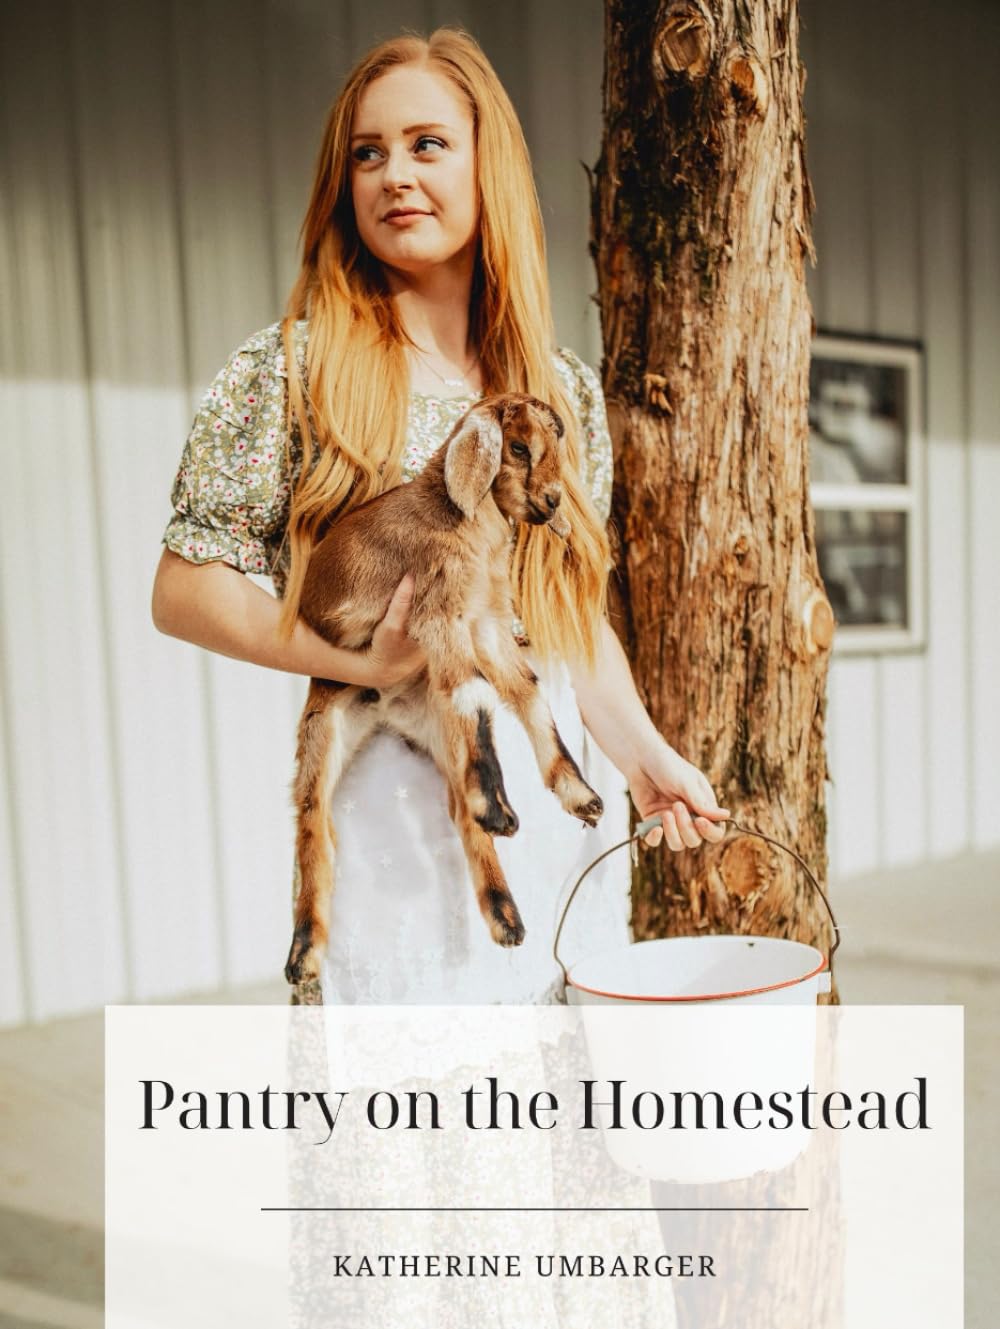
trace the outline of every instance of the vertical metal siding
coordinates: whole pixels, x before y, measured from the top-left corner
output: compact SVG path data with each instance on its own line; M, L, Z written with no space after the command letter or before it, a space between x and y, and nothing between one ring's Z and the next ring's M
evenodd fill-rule
M925 801L920 813L926 823L928 855L939 858L959 851L969 843L971 825L968 792L971 782L972 720L966 662L969 651L969 608L964 590L969 581L969 550L966 537L967 474L964 317L967 274L964 234L963 114L957 89L964 77L965 42L955 41L953 16L938 6L925 6L921 60L914 80L919 87L944 89L933 99L931 115L912 108L921 132L916 137L920 250L921 331L927 341L928 630L923 696L926 720Z
M2 590L9 779L18 855L17 900L24 1012L35 1017L91 1007L123 993L125 966L106 677L108 647L101 581L90 368L83 307L85 295L79 252L76 146L71 102L72 52L68 31L40 6L15 6L4 11L11 32L3 43L4 175L14 188L10 231L12 287L6 362ZM45 78L25 55L29 51L45 52Z
M1000 651L1000 592L996 570L1000 567L1000 525L996 513L1000 494L1000 210L1000 146L996 129L1000 121L1000 85L997 74L1000 45L1000 13L995 5L982 4L965 17L968 65L959 83L962 94L967 146L966 171L967 334L968 542L969 557L968 602L971 630L967 650L972 756L968 797L973 845L981 848L996 842L1000 808L1000 689L997 680Z
M866 85L874 90L866 154L866 167L870 191L872 331L880 335L915 338L920 335L918 160L909 143L910 129L919 110L916 87L904 64L883 65L883 53L893 45L894 34L904 27L909 0L884 0L871 10L872 28L863 63ZM882 862L887 866L916 862L925 856L927 839L924 809L926 718L923 702L924 654L887 654L877 661L878 713L878 749L881 756L880 845Z
M0 1024L272 976L283 959L293 838L288 792L295 722L305 682L196 652L153 631L147 608L170 485L197 398L233 347L280 314L296 268L296 241L325 112L352 60L377 37L451 21L468 25L490 54L526 126L546 222L559 338L596 363L601 355L589 258L586 163L597 158L604 17L600 0L514 0L503 8L476 0L260 0L130 6L111 0L59 0L46 6L5 5L0 20L0 266L8 312L0 328L3 459L0 710ZM833 870L842 874L997 841L999 723L993 682L1000 632L993 572L1000 555L998 401L1000 178L995 155L997 14L982 0L943 13L927 0L803 4L811 169L818 197L815 299L818 321L829 327L924 338L928 347L928 649L919 655L835 661L829 693Z

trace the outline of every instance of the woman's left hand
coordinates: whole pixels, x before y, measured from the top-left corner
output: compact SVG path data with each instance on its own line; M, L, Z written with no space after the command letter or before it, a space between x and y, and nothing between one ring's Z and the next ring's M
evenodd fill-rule
M631 797L642 820L658 812L662 816L663 828L654 828L645 838L646 845L655 846L665 839L669 848L675 851L699 847L703 842L718 843L725 835L724 823L730 813L720 807L709 782L698 768L683 758L663 739L643 751L629 785Z

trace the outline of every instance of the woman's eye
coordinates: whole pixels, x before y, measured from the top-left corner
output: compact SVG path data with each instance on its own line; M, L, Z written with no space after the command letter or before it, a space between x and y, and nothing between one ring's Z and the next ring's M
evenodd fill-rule
M362 144L355 149L353 153L353 158L356 162L365 163L375 160L379 150L373 144Z
M510 448L511 452L514 456L522 459L526 459L530 457L530 449L523 443L514 441L510 443Z
M442 149L446 146L443 141L436 137L424 135L417 140L414 145L414 150L418 152L424 152L429 150Z

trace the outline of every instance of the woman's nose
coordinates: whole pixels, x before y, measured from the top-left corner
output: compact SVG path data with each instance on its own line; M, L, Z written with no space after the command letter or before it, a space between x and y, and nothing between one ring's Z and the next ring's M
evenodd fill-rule
M410 187L414 183L412 162L405 147L389 150L383 175L383 188L387 191Z

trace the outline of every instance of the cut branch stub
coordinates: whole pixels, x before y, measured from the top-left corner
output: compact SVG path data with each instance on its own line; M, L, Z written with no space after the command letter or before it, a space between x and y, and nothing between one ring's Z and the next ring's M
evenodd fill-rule
M764 892L773 873L770 852L758 842L752 840L748 837L738 836L729 842L723 851L719 868L722 881L730 895L744 900Z
M762 117L766 114L770 100L770 95L766 75L758 61L743 51L736 50L732 53L728 62L727 75L735 100L751 112Z
M835 628L835 620L832 609L824 592L816 589L806 600L802 614L807 650L810 654L829 649L833 640Z
M655 76L661 81L671 74L687 74L690 79L699 79L705 76L711 62L715 31L714 19L709 9L697 0L675 0L667 6L653 44L652 60Z
M668 378L654 373L646 373L643 380L645 397L648 404L666 415L670 416L674 414Z

